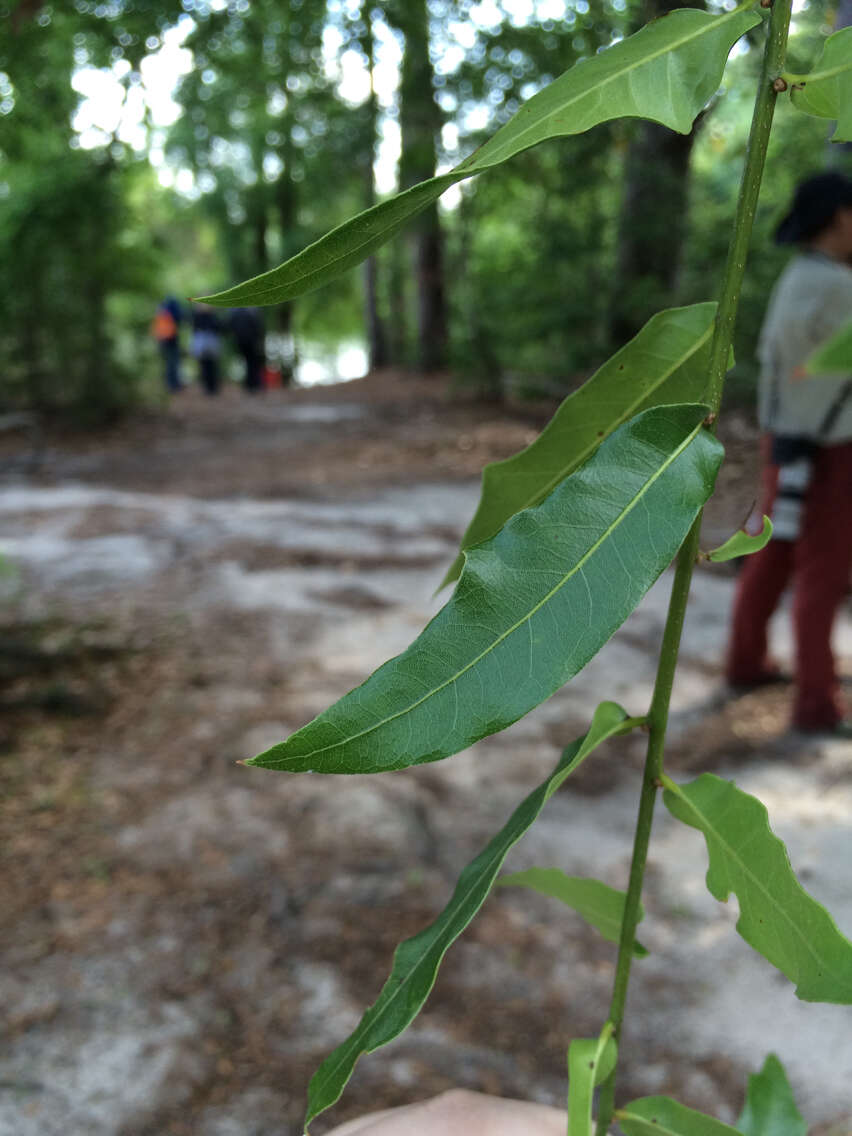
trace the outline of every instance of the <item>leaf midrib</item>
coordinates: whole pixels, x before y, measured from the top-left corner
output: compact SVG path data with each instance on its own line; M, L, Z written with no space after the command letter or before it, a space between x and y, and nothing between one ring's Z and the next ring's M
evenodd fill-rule
M826 962L815 950L796 922L789 916L763 884L761 880L751 872L748 865L718 831L701 810L681 791L681 787L677 786L678 791L676 795L703 821L706 827L740 867L743 873L749 880L765 897L773 909L782 917L805 946L815 963L826 971L831 979L838 982L844 990L848 987L848 982L837 976L832 966ZM817 903L801 886L789 864L788 869L793 876L795 882L808 900ZM779 843L783 843L778 838L767 825L770 837ZM802 984L801 978L796 978L797 986ZM845 938L835 925L835 932ZM741 906L740 920L744 914ZM822 911L826 910L819 905Z
M583 555L577 563L529 612L499 635L492 643L467 664L443 682L433 688L412 704L394 714L390 715L369 727L340 741L297 756L299 763L307 761L319 754L351 744L415 710L421 705L457 681L535 615L571 580L632 511L654 484L662 476L693 441L703 427L700 422L666 459L601 535Z
M287 279L284 284L271 283L266 287L255 291L252 295L258 298L276 292L283 287L296 286L343 258L336 255L322 264L299 275ZM436 182L453 177L440 191L435 194L435 198L439 197L453 185L474 175L478 170L462 171L451 170L420 183L411 190L421 188L431 182ZM313 248L331 239L337 232L350 226L357 218L345 222L299 253L298 257L307 256ZM346 256L358 254L375 239L384 235L387 230L383 229L378 234L374 234L358 244L347 248ZM416 210L404 216L399 223L403 224L416 214ZM281 272L291 260L271 272ZM431 203L431 199L424 202L420 208L425 209ZM388 202L375 206L377 210L395 199L391 198ZM251 280L237 287L247 287L251 284ZM270 274L263 274L254 279L259 280ZM398 194L394 196L398 200L402 195Z
M675 51L737 15L742 14L742 7L738 7L730 12L717 16L712 23L705 23L695 31L664 47L644 56L591 86L586 86L572 99L532 123L512 139L510 145L514 146L516 142L554 117L568 109L591 93L605 88L608 84L621 79L635 70L662 56ZM508 159L503 156L479 165L475 163L468 167L473 173L488 169ZM521 150L514 150L506 157L512 157ZM677 9L681 11L692 11L692 9ZM503 129L509 130L510 122ZM620 115L616 117L632 117L628 115ZM594 63L595 57L588 62ZM484 143L482 150L489 144ZM621 43L629 42L623 39Z

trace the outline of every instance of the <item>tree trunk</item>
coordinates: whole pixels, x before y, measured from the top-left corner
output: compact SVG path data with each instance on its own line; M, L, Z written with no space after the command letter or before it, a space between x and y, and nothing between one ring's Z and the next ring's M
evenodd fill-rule
M504 395L502 366L482 317L484 307L480 294L478 274L466 272L466 268L471 262L472 236L476 221L476 196L464 194L458 212L459 254L458 275L454 274L454 279L461 282L461 304L466 335L469 346L471 371L477 382L479 392L483 398L496 402L502 401Z
M283 168L276 184L276 196L281 233L282 259L285 260L299 250L293 246L293 235L297 230L298 199L296 182L293 177L293 169L295 149L292 136L293 118L289 100L279 124L279 131L283 139L279 153ZM295 346L292 342L293 302L288 300L278 306L276 322L281 335L292 344L292 361L288 364L282 359L281 367L283 383L288 384L293 380L296 368L296 355ZM290 24L292 14L289 3L285 6L286 22L281 41L281 69L284 76L288 75L292 67L290 44L291 31Z
M264 183L263 154L264 143L262 137L254 140L252 148L252 157L256 181L249 195L249 206L251 217L252 253L254 264L251 275L260 274L269 268L267 248L267 198L266 187Z
M628 150L625 169L625 185L619 227L618 252L610 308L609 336L612 342L619 346L635 334L652 314L676 301L676 292L686 228L689 164L696 133L695 127L689 135L681 135L656 123L642 122L637 128ZM643 23L681 6L704 8L703 0L687 0L682 4L667 0L646 0Z
M433 73L429 56L429 17L427 0L404 0L392 10L393 22L404 34L405 42L400 81L400 121L402 148L400 167L400 185L403 190L434 175L437 161L436 142L441 123L441 113L434 97ZM437 202L424 211L414 229L414 267L417 292L418 340L417 345L417 364L422 370L431 371L447 365L447 317L443 265L443 242Z
M378 309L378 277L379 265L376 256L371 256L366 261L364 271L365 322L368 342L369 368L374 370L388 366L389 360L387 335ZM372 4L368 2L362 6L361 16L365 29L363 48L367 57L370 80L370 94L368 102L368 130L370 139L364 171L365 208L370 209L376 202L375 182L373 165L379 133L378 122L378 103L373 81L374 71L374 39L372 27Z
M409 334L410 324L407 300L411 282L405 261L406 246L403 242L395 241L388 248L388 280L389 300L388 307L390 315L388 334L390 362L397 367L411 362L410 338Z

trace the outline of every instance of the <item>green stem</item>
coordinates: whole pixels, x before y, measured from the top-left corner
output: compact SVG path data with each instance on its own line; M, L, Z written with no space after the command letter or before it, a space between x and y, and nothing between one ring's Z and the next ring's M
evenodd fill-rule
M660 784L670 701L693 569L698 555L701 519L699 514L679 553L648 720L649 736L611 1006L609 1015L615 1039L620 1042L657 789ZM709 366L708 401L713 414L718 413L732 342L738 305L762 177L777 92L772 85L783 67L792 0L774 0L736 211L734 227L725 268ZM606 1136L613 1117L616 1069L601 1087L596 1136Z
M679 554L659 660L655 686L648 718L649 737L635 833L628 888L625 903L609 1019L613 1023L615 1039L619 1041L625 1010L645 870L657 790L661 773L670 701L693 568L699 551L700 515L687 536ZM601 1086L596 1136L606 1136L613 1115L616 1069Z
M759 88L755 104L737 205L735 223L724 273L709 367L708 388L708 401L713 412L718 412L730 354L737 311L765 161L777 93L773 85L783 69L791 11L791 0L774 0L764 54Z

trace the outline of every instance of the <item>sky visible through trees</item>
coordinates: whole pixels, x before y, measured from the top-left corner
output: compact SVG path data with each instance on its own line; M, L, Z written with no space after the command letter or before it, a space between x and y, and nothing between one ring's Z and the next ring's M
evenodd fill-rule
M128 92L123 82L131 67L124 58L105 70L83 64L75 73L71 84L82 97L73 124L85 149L104 145L115 131L122 141L147 154L164 186L174 186L190 195L198 192L190 170L171 168L162 150L162 132L174 123L181 110L172 97L179 80L193 68L192 52L182 46L196 23L188 10L162 35L162 44L140 62L140 83ZM541 27L564 19L570 6L581 12L590 10L585 0L571 6L564 0L504 0L500 6L491 0L470 7L467 21L453 20L441 27L434 47L438 75L453 74L465 61L466 53L475 47L478 29L495 31L507 16L513 27L528 27L533 20ZM382 122L382 137L374 166L378 192L389 193L395 189L400 146L395 111L403 47L400 38L379 19L373 24L377 43L372 85L386 114ZM362 104L370 94L370 72L362 53L347 45L339 19L357 15L359 3L328 3L331 20L323 33L323 67L343 102L354 105ZM466 110L463 129L469 133L488 128L490 117L487 102ZM459 127L452 120L444 124L441 137L445 153L456 155L459 143ZM214 0L206 6L212 12L228 10L228 0ZM530 96L541 84L531 80L523 94ZM626 0L615 0L614 11L626 11ZM153 138L144 124L148 116ZM452 98L444 109L452 112ZM458 192L447 198L458 201ZM444 161L439 171L452 163ZM247 0L241 10L248 11Z

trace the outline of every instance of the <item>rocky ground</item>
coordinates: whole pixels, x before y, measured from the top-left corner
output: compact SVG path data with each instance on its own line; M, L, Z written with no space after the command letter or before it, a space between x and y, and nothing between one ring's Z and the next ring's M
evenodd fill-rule
M444 905L458 873L586 725L596 701L609 696L639 714L647 703L667 597L667 576L584 673L517 726L446 762L380 777L333 779L272 774L235 764L303 723L411 640L442 601L432 597L476 502L478 469L531 441L540 416L466 403L436 384L385 376L342 387L280 393L249 403L232 390L216 404L187 393L165 411L96 437L52 438L32 468L7 439L0 507L0 547L8 561L2 587L0 771L0 1014L0 1135L7 1136L297 1136L309 1075L379 992L396 942L424 926ZM848 1008L807 1005L734 934L735 904L719 905L705 891L702 839L660 811L656 824L641 938L652 954L634 967L620 1091L625 1096L665 1091L731 1122L738 1113L746 1078L772 1049L783 1059L813 1133L852 1133L852 1039ZM340 1105L314 1131L372 1108L409 1101L455 1084L557 1104L565 1097L564 1052L569 1038L597 1032L606 1012L615 950L571 914L530 893L499 889L446 959L428 1008L399 1042L363 1060ZM777 688L731 701L719 675L734 576L724 566L696 577L675 693L670 766L676 777L709 768L762 797L804 883L852 934L852 752L848 743L797 738L785 729L789 691ZM639 735L609 744L570 781L506 862L510 871L539 863L624 886L643 747ZM709 542L737 527L754 498L754 438L736 417L727 426L730 459L707 521ZM847 611L837 640L846 674L852 677L852 621ZM784 617L776 627L779 655L790 658Z

